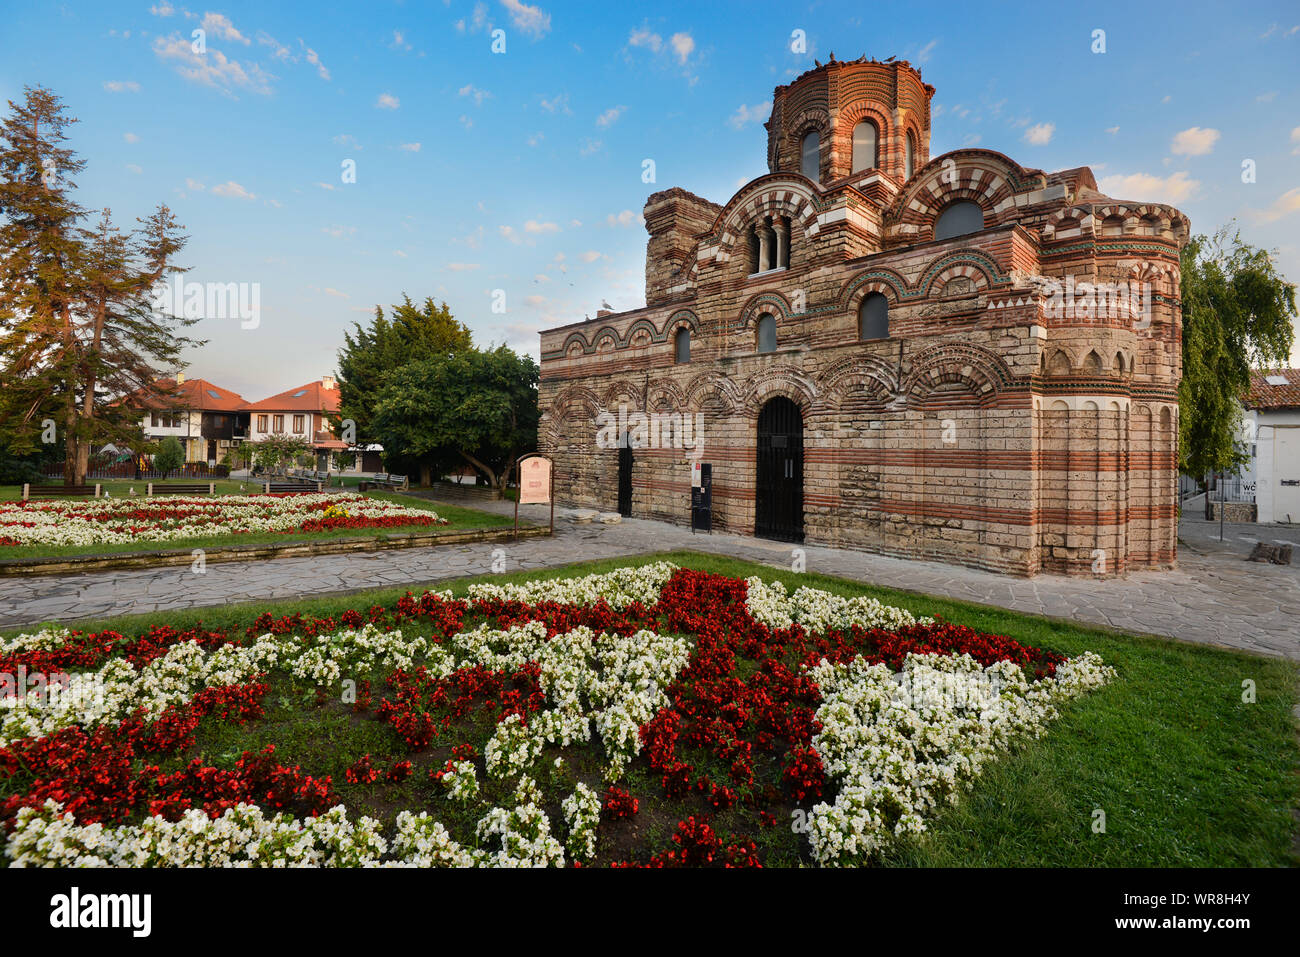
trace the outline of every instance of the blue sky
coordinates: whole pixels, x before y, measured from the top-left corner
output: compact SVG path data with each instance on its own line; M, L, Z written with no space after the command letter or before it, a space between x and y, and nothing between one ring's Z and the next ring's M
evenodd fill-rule
M19 98L24 84L51 86L79 119L72 143L90 164L79 180L82 204L110 208L123 224L165 200L193 237L183 256L191 280L260 283L262 315L257 329L213 318L196 328L210 343L192 356L189 371L256 399L333 371L343 328L403 294L444 299L482 343L503 342L537 355L537 330L594 315L603 299L619 310L643 305L645 231L639 213L649 192L677 185L724 203L739 185L766 171L764 121L773 89L829 55L909 58L936 88L931 155L970 144L1000 150L1027 166L1053 170L1089 164L1111 195L1175 203L1205 232L1236 216L1248 241L1278 250L1283 272L1300 280L1300 14L1295 3L1070 4L1012 3L569 3L514 0L184 5L176 0L49 4L2 1L0 101ZM807 54L790 50L794 30L806 31ZM1105 30L1106 53L1092 53L1093 30ZM505 53L492 52L492 30L505 30ZM493 290L504 290L506 313L492 313ZM1242 183L1242 162L1254 160L1257 181ZM193 30L204 29L206 53L193 53ZM656 182L641 181L645 159L654 160ZM356 183L341 181L346 160L355 161Z

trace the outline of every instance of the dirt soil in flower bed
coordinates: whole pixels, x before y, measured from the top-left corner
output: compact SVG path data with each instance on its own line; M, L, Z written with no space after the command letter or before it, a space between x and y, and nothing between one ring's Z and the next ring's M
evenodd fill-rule
M1064 656L1095 648L1119 669L1119 681L1069 706L1044 739L1025 743L1011 758L997 762L955 808L939 810L924 838L903 840L877 864L1268 865L1295 863L1292 845L1298 764L1294 725L1287 720L1295 698L1296 669L1291 664L1150 639L1138 639L815 577L784 574L727 559L671 556L731 576L755 573L855 595L871 592L893 604L970 623L812 635L755 636L737 606L737 579L681 571L655 609L508 604L476 606L383 595L303 602L252 619L239 610L195 633L193 619L154 633L138 627L122 638L96 633L81 659L25 662L29 667L92 667L111 655L153 655L178 640L246 640L269 631L285 634L326 633L367 623L440 639L487 621L495 628L541 618L555 632L580 624L627 633L639 628L690 636L696 653L670 692L682 717L671 752L661 711L618 789L637 802L636 813L621 818L610 812L620 799L600 779L606 759L599 744L546 749L532 771L555 831L564 830L560 801L581 781L601 794L603 807L595 864L660 864L687 846L710 861L790 866L809 862L807 841L791 826L794 813L832 795L806 752L817 698L796 680L799 663L861 655L897 666L900 654L923 647L969 652L981 661L1012 660L1034 675L1049 674ZM511 673L465 675L437 684L444 696L422 698L437 732L426 746L400 734L382 702L399 703L389 671L377 670L363 679L354 705L307 682L275 673L242 714L206 713L167 750L149 752L139 734L124 756L117 739L120 779L143 785L133 804L111 789L77 817L116 823L139 821L165 790L151 783L192 763L233 773L269 746L275 765L325 788L284 794L282 807L299 815L337 803L390 824L397 811L427 809L468 847L483 808L508 803L515 778L497 781L485 772L484 750L502 717L531 712L539 686L527 668ZM465 754L474 762L482 794L467 808L449 800L430 775ZM0 818L28 802L41 771L0 756ZM65 780L45 780L45 789L76 796L88 786L74 767ZM1243 674L1259 682L1259 704L1248 709L1236 703ZM1109 834L1098 838L1089 828L1096 806L1108 810ZM702 632L722 641L709 655L700 651ZM751 768L734 759L749 745ZM202 807L200 794L181 798ZM0 660L0 672L21 662Z

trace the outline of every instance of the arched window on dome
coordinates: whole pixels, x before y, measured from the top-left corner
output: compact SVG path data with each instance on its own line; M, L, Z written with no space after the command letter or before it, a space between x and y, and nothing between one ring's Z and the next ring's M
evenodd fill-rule
M806 133L801 141L800 168L802 174L815 182L820 182L820 135L816 130Z
M884 295L878 292L871 292L863 299L859 311L859 337L863 340L883 339L889 337L888 300Z
M938 241L981 231L984 226L983 209L976 203L969 200L959 200L947 206L940 214L935 224L934 239Z
M680 328L675 335L675 362L678 364L690 363L690 330L687 328Z
M862 120L854 126L852 136L852 154L851 173L857 173L864 170L878 168L878 130L875 124L869 120Z
M914 133L909 130L906 136L906 141L904 159L904 174L905 180L910 180L914 174L915 169L916 149L916 143Z
M775 317L769 314L765 314L759 318L756 333L756 352L761 353L768 353L775 352L778 346Z

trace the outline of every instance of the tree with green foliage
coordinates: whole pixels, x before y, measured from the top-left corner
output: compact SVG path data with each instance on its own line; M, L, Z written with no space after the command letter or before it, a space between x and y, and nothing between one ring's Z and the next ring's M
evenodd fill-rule
M282 434L271 434L256 442L250 443L253 461L257 466L266 469L313 461L311 444L306 438Z
M168 436L160 441L156 452L153 457L153 466L155 470L162 472L164 476L180 468L184 463L184 449L179 440L174 436Z
M77 120L67 115L59 98L47 89L27 87L22 104L9 101L10 115L0 123L0 380L0 437L18 454L30 452L57 430L63 433L65 482L84 483L91 447L107 443L138 445L141 429L125 407L113 401L160 378L164 370L178 366L183 349L203 344L182 336L181 330L197 321L158 312L153 294L160 280L177 269L171 262L187 242L169 209L162 205L129 234L116 229L107 209L91 228L81 226L87 212L75 201L73 176L86 166L65 144L67 128Z
M336 431L343 420L350 419L355 425L355 444L368 444L375 441L372 429L376 401L387 374L409 362L447 356L473 348L469 328L453 317L445 302L438 306L430 296L418 307L404 292L402 304L391 306L389 315L377 305L374 318L367 328L355 322L353 330L344 332L345 343L338 355L338 379L340 394L340 412L333 418Z
M373 426L375 439L384 445L386 463L397 459L418 468L421 486L467 462L500 492L509 482L517 456L535 448L539 415L537 404L538 365L528 356L520 356L504 345L488 350L474 350L408 363L391 372L377 398Z
M1239 233L1225 226L1211 237L1198 235L1182 251L1181 270L1183 376L1179 388L1180 416L1180 471L1197 479L1218 471L1237 471L1247 456L1241 442L1242 398L1249 387L1251 369L1287 363L1294 339L1293 320L1297 316L1296 287L1279 274L1268 251L1243 243Z

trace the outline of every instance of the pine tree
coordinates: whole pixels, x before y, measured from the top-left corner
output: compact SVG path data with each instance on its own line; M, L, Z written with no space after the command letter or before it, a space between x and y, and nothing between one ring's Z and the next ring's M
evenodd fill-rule
M153 382L178 364L184 348L203 344L179 333L197 320L171 316L154 308L154 289L170 272L179 271L171 262L187 241L167 206L161 206L130 233L117 230L107 209L91 229L81 226L87 212L72 199L73 175L86 165L65 145L67 128L77 120L67 116L59 98L46 89L28 87L22 104L9 103L11 114L0 127L0 374L7 385L0 397L0 432L13 449L22 452L49 438L51 418L63 431L65 482L84 484L92 444L112 441L138 446L143 438L130 410L117 400Z

